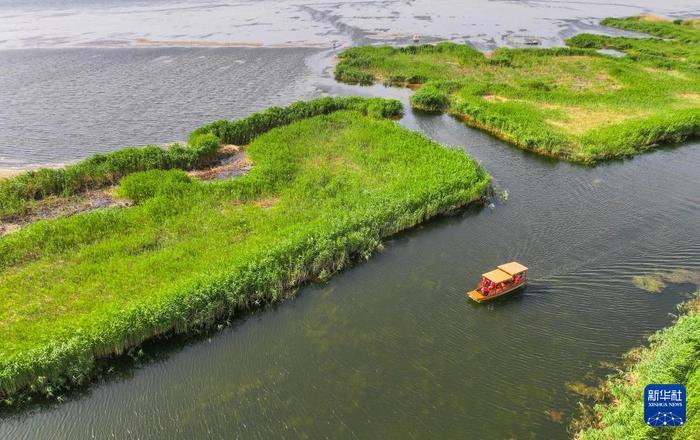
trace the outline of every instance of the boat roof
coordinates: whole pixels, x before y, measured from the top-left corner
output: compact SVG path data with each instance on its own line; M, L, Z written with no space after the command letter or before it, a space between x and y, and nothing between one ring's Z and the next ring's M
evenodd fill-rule
M500 269L496 269L489 272L482 274L482 276L496 283L501 283L509 280L513 277L507 273Z
M514 275L525 271L529 269L528 268L521 264L517 262L514 261L509 263L497 266L498 268L499 269L511 275Z

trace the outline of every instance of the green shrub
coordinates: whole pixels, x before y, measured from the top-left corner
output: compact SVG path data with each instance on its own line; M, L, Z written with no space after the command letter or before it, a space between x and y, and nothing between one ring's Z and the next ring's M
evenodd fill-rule
M607 37L601 35L591 34L579 34L565 40L566 44L572 47L585 48L597 49L601 49L606 47L605 42L607 41Z
M357 68L345 65L338 67L335 71L335 78L336 80L350 84L369 85L373 83L375 78L372 73L363 71Z
M132 199L139 202L158 196L172 196L176 194L181 195L191 187L192 180L186 173L180 170L150 170L148 171L132 174L122 179L117 190L119 196Z
M449 107L450 103L447 95L431 84L429 82L410 97L410 102L413 107L422 111L435 112L443 112Z
M307 118L319 115L328 114L342 110L354 110L366 115L370 114L375 117L391 117L400 116L402 112L402 107L399 101L379 98L344 97L336 98L327 97L315 99L307 102L300 101L284 108L272 107L262 112L255 113L244 119L231 121L219 120L196 129L190 136L190 143L194 137L207 133L213 133L224 143L228 144L243 145L248 144L251 140L270 129L285 125Z

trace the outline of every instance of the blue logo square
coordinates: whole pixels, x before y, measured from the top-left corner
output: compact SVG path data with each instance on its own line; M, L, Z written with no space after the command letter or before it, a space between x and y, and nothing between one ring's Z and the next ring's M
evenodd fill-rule
M661 426L682 426L686 420L686 390L684 385L680 384L650 384L645 387L644 394L644 418L647 425L656 427Z

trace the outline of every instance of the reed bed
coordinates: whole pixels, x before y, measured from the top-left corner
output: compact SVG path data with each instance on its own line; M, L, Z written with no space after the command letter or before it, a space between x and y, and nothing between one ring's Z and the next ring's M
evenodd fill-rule
M56 396L62 389L87 382L94 376L96 359L116 355L160 334L199 331L252 306L279 301L304 282L328 277L359 259L368 258L380 245L383 238L442 213L448 213L482 197L488 187L489 175L462 151L450 150L385 118L401 111L397 101L353 98L319 100L264 112L237 122L215 122L195 131L192 136L214 136L224 142L249 143L245 151L254 164L249 174L233 179L206 183L194 180L179 169L152 169L123 176L116 192L137 202L124 209L102 209L65 218L38 222L0 239L0 394L7 400L27 392Z
M246 144L255 137L273 128L316 115L326 114L341 110L355 110L367 115L386 117L399 116L402 111L400 103L388 100L347 97L343 98L321 98L306 102L298 102L284 108L274 107L239 120L231 121L219 120L195 130L190 136L186 145L176 144L167 149L157 146L150 146L139 148L125 148L112 153L98 154L75 164L59 169L46 168L27 172L8 179L0 179L0 220L12 219L26 214L31 211L35 201L52 196L68 196L114 184L125 176L135 172L157 169L182 169L187 170L207 165L214 159L221 143L241 145Z
M637 439L700 439L700 346L700 314L698 310L698 291L694 300L683 305L684 313L673 326L651 335L649 347L635 351L629 355L633 362L626 368L608 378L598 393L603 397L587 415L586 419L580 419L574 424L577 440ZM643 395L645 386L652 383L680 383L686 385L686 395L687 421L682 427L650 427L644 423L643 406Z
M519 147L545 155L586 163L628 156L664 143L681 142L700 133L700 74L697 67L700 54L700 31L695 20L661 22L630 18L604 20L604 24L651 34L654 38L616 38L582 34L568 40L569 48L499 49L488 56L468 46L449 43L404 47L354 47L344 51L336 68L336 80L369 85L377 80L393 86L406 86L419 89L411 98L412 108L430 111L446 111ZM623 58L600 54L596 49L617 49L627 54Z
M601 24L620 29L648 34L659 38L644 38L614 37L591 34L581 34L567 40L567 44L572 47L603 49L612 49L622 51L629 57L636 60L645 60L664 68L678 67L683 68L689 65L695 68L700 68L700 23L699 19L677 20L671 21L659 17L639 16L619 19L615 18L606 18Z

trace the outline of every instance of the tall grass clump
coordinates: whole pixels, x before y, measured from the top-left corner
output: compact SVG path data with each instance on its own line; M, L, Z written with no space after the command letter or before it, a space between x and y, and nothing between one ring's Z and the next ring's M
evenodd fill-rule
M412 107L422 111L433 112L442 112L447 110L450 104L448 95L433 84L428 84L420 89L414 94L411 96L410 101Z
M180 170L149 170L130 174L121 180L116 192L137 202L123 209L102 209L53 220L37 222L0 239L0 399L26 392L56 394L56 390L89 381L95 370L95 359L119 354L154 336L175 332L196 332L255 304L278 301L307 280L324 279L358 259L369 258L383 238L442 213L448 213L482 197L490 180L486 172L462 152L444 147L389 120L369 117L365 115L394 115L400 109L391 101L340 100L354 110L340 110L333 101L311 104L325 114L302 117L312 107L296 104L297 113L264 112L254 120L270 121L275 114L280 125L254 137L248 125L220 122L192 135L250 142L245 151L254 164L247 176L205 183L192 179Z
M603 23L620 28L649 33L656 38L631 38L581 34L566 40L570 47L513 49L501 48L486 56L467 45L445 43L398 48L370 46L350 48L341 53L335 76L340 81L355 82L345 74L350 70L354 76L366 75L363 84L378 81L394 86L408 86L417 90L410 99L412 108L435 112L447 112L514 145L540 154L578 162L589 163L632 155L663 143L681 142L700 133L700 71L700 30L696 20L658 21L635 17L624 19L606 19ZM615 49L625 52L625 57L617 58L598 53L597 49Z
M399 101L374 98L321 98L306 102L298 102L284 108L275 107L239 120L231 121L217 121L195 130L190 136L186 145L176 144L167 149L156 146L149 146L141 148L128 148L105 154L98 154L75 164L59 169L46 168L35 171L30 171L9 179L0 180L0 220L22 216L32 209L34 201L53 196L67 196L115 184L123 177L132 173L154 169L190 169L205 166L215 159L221 143L242 145L248 143L255 137L273 128L316 115L327 114L341 110L353 110L372 117L395 117L401 115L402 109Z
M262 112L255 113L243 119L231 121L225 120L219 120L198 128L190 135L190 139L206 134L213 134L224 143L229 144L242 145L247 144L256 137L272 129L311 117L331 113L342 110L352 110L357 111L367 116L378 118L391 118L401 116L403 109L399 101L376 98L344 97L335 98L326 97L305 102L301 101L284 108L272 107Z

